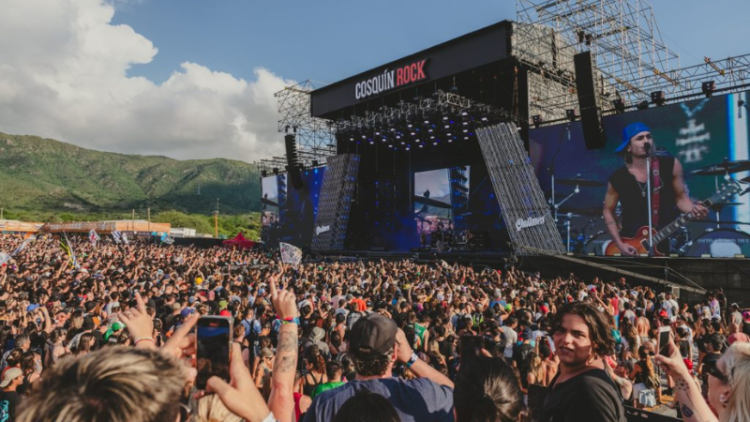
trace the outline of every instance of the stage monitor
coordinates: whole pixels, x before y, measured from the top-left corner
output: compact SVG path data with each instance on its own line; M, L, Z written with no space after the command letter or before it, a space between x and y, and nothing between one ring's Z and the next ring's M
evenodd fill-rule
M602 217L602 209L610 178L617 173L613 181L623 192L618 194L621 200L615 211L621 222L638 209L641 202L646 203L645 186L633 174L639 170L623 168L628 158L628 146L620 154L615 151L623 141L623 128L640 121L644 127L630 126L631 136L648 128L653 138L656 155L664 157L660 162L666 163L658 183L671 177L663 172L672 171L674 159L679 161L687 190L693 200L703 200L717 193L728 179L740 180L749 176L748 132L750 128L747 107L748 93L742 93L702 99L640 111L606 116L602 121L609 142L606 149L586 150L580 122L540 128L530 131L530 155L538 178L547 198L551 201L553 172L555 200L558 205L558 223L564 242L567 242L568 227L565 221L570 220L570 251L601 255L612 241ZM687 223L659 246L664 255L733 257L737 254L750 255L750 199L745 195L731 197L711 210L707 219ZM660 211L660 227L678 218L679 212L665 204ZM659 201L673 204L669 186L660 191ZM637 157L641 152L636 149L630 152Z

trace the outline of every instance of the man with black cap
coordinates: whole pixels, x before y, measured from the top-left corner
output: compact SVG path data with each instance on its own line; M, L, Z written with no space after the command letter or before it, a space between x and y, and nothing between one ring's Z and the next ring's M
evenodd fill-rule
M649 173L651 174L652 221L654 229L658 230L671 223L682 213L690 213L696 218L704 218L709 213L703 205L694 203L689 196L684 182L682 165L676 158L669 156L656 156L651 131L648 126L640 122L635 122L623 128L623 141L614 152L623 155L625 165L614 171L610 177L604 202L603 217L614 242L623 254L631 256L638 254L637 248L622 241L622 237L635 237L638 229L648 225L648 194L647 181ZM614 213L618 202L622 205L621 222L620 230ZM647 157L652 157L651 168L647 168ZM661 253L670 253L662 246Z
M376 313L361 318L356 322L348 336L350 344L349 354L355 365L357 377L344 385L316 396L305 416L304 422L331 421L344 403L359 392L366 390L383 396L393 405L402 422L453 421L453 383L445 376L418 358L409 345L403 332L398 328L393 320ZM406 380L392 376L393 367L397 361L406 365L418 378L411 380Z

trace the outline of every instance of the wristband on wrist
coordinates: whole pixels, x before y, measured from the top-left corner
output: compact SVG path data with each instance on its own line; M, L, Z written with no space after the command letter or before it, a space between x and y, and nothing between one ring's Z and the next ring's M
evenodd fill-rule
M139 338L135 340L134 341L134 346L137 346L139 342L145 341L149 341L155 344L156 343L154 339L150 337L142 337L144 338Z
M277 319L280 321L281 325L288 324L293 324L300 325L300 321L298 317L288 317L290 318L281 319Z
M410 358L405 364L407 368L411 368L411 366L419 360L419 358L416 352L412 352L412 354Z

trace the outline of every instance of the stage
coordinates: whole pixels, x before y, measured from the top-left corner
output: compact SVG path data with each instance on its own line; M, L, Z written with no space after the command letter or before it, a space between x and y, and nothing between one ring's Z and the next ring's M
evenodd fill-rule
M673 257L658 258L636 257L598 257L582 255L569 255L560 257L545 255L532 255L518 256L508 253L412 251L389 251L361 250L324 253L320 257L347 257L367 259L401 260L406 259L422 263L438 263L444 261L451 265L456 262L463 265L484 266L502 270L512 263L521 270L532 273L539 271L544 278L567 277L571 272L587 283L597 276L605 280L614 280L624 276L630 285L648 285L657 291L672 291L670 286L628 275L620 272L632 272L647 277L657 278L684 287L680 289L680 298L692 304L705 298L704 294L686 289L704 289L708 291L722 288L730 301L739 303L741 307L750 306L750 258L695 258ZM572 262L565 258L573 258L582 262Z

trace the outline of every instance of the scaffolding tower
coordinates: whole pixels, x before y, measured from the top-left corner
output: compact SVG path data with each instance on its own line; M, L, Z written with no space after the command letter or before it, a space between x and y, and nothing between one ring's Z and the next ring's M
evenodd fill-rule
M567 109L576 109L575 73L572 62L573 55L586 50L591 50L600 77L597 81L601 103L610 102L604 109L612 109L611 103L618 97L626 104L634 104L649 98L649 86L679 85L680 81L669 76L670 71L680 68L679 55L670 50L663 41L650 4L644 0L517 0L516 56L545 79L562 86L549 92L547 96L532 95L532 115L535 108L544 113L553 113L555 117L561 117ZM543 84L536 84L537 91L542 91Z
M309 80L293 86L288 86L274 94L278 102L278 114L279 118L277 128L280 133L296 134L297 147L300 161L306 168L314 166L314 162L321 164L326 163L326 157L336 155L336 148L334 137L333 122L325 119L318 118L311 116L311 92L323 85Z
M750 54L716 61L704 56L703 63L681 68L679 55L669 49L663 40L650 4L644 0L516 0L517 21L513 34L514 55L531 70L529 76L530 116L538 115L548 123L566 119L566 110L578 109L573 58L575 54L588 50L592 52L598 77L596 81L600 107L604 113L614 112L619 99L621 111L650 103L652 93L662 91L667 101L683 101L697 96L710 95L715 92L734 92L748 88L750 73Z

